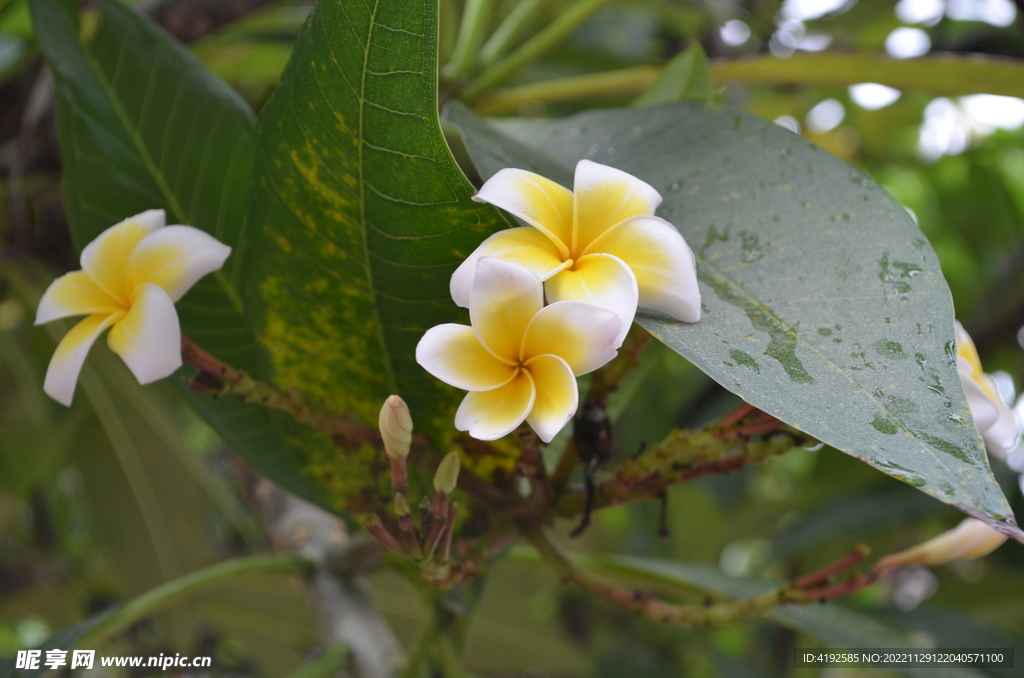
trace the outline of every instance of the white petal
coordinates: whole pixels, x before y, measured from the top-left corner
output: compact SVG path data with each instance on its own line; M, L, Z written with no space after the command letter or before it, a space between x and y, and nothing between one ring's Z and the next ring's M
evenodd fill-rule
M894 567L913 565L937 565L960 560L967 560L984 556L992 551L1006 541L1007 537L981 521L973 518L966 518L955 528L942 533L927 541L900 552L885 557L876 564L875 571L881 572Z
M498 389L468 393L460 405L455 418L456 430L467 431L469 435L480 440L496 440L515 430L526 418L534 404L536 392L532 379L526 370L518 370L516 377L508 383Z
M80 259L82 268L92 280L114 298L119 300L127 308L132 289L128 288L126 278L127 262L136 245L146 236L163 227L165 223L165 214L163 210L149 210L134 216L130 217L107 229L84 248Z
M44 392L58 402L69 407L73 399L76 383L86 357L91 347L99 335L122 316L122 313L106 315L100 314L92 315L78 322L60 342L50 361L44 381Z
M113 326L107 338L109 347L122 358L141 384L147 384L170 375L182 365L181 348L181 334L178 317L172 300L162 288L152 283L144 283L137 288L136 297L129 312Z
M537 276L525 268L493 257L482 257L477 263L469 308L472 325L482 345L497 357L511 365L517 364L523 335L532 318L543 307L543 284Z
M549 443L555 436L572 418L576 411L578 403L578 391L576 379L568 363L560 357L552 355L541 355L533 358L524 366L533 379L536 390L535 402L526 420L544 443Z
M585 374L605 364L617 355L621 321L614 312L589 304L572 301L563 301L550 304L537 314L527 329L523 342L522 354L524 362L541 355L547 354L557 356L566 362L576 376Z
M659 310L685 322L698 322L701 313L700 296L693 253L678 230L667 221L654 216L641 216L625 220L613 226L590 244L586 253L603 252L617 256L630 267L637 280L639 295L639 306Z
M555 244L535 227L519 227L498 232L486 239L457 269L452 276L450 286L451 295L456 304L468 308L470 299L477 261L482 257L491 256L523 266L538 276L541 280L545 280L561 267L565 265Z
M574 211L572 252L577 255L584 251L592 241L614 225L630 217L653 214L662 200L660 194L647 183L621 170L582 159L576 166L574 182Z
M157 284L165 290L173 301L177 301L202 277L221 268L231 252L231 248L203 231L189 226L173 225L159 229L147 236L138 243L127 262L127 281L129 289L146 282Z
M54 280L46 290L38 306L35 324L40 325L57 319L71 316L99 314L108 315L127 310L123 305L100 288L84 271L76 271L64 275Z
M996 395L995 400L990 399L996 410L997 414L996 419L985 429L980 429L984 440L988 449L999 458L1005 459L1005 453L1016 445L1019 432L1017 419L1012 409L1005 405L998 397L998 388L991 376L984 373L981 378L988 384L988 391Z
M595 305L613 311L619 316L621 323L615 347L620 346L631 326L638 306L638 281L630 269L621 259L609 254L599 253L585 256L577 260L574 266L561 271L545 282L545 289L549 301L554 302L571 300Z
M484 184L473 200L492 204L509 212L537 228L553 241L563 258L568 258L573 216L573 195L571 191L553 181L532 172L519 169L507 168L499 171Z
M484 348L471 327L455 324L444 324L429 329L418 344L416 350L416 361L433 376L455 387L471 391L483 391L495 389L508 383L516 374L515 368L499 360Z
M958 354L957 361L957 368L965 393L972 417L978 430L982 433L990 428L999 418L998 409L983 388L973 377L973 369L969 360Z

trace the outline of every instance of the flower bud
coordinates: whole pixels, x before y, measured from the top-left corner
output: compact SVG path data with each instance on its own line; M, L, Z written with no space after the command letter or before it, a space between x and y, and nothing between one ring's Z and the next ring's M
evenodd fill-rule
M966 518L957 527L920 544L882 559L875 565L875 571L880 572L896 567L912 565L937 565L955 561L968 560L981 557L991 552L1003 543L1008 537L981 521L973 518Z
M384 446L385 453L392 459L403 459L409 454L412 438L413 424L407 404L398 395L392 395L387 398L381 409L379 417L379 427Z
M397 493L394 498L394 507L396 516L400 517L405 517L410 515L411 511L407 498L404 493Z
M454 451L444 457L436 471L433 484L436 491L448 495L450 495L456 486L460 467L460 459L458 453Z

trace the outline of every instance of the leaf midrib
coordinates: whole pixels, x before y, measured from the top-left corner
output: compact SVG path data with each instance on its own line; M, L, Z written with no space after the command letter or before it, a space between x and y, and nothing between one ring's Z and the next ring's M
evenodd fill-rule
M125 132L166 201L176 220L183 225L188 219L175 194L171 191L158 167L138 133L134 128L128 115L115 91L91 53L83 44L79 43L91 70L107 97ZM238 314L244 314L244 306L238 293L231 285L224 271L220 269L214 273L214 277Z
M369 289L371 311L374 323L374 331L381 349L389 387L392 393L398 392L391 356L384 333L384 328L379 311L376 286L375 287L368 238L368 226L366 218L366 183L364 177L364 110L366 102L366 81L368 70L369 55L376 23L376 16L381 0L375 0L369 18L369 25L363 50L363 59L360 84L358 120L357 168L359 175L360 233L363 251L363 263Z

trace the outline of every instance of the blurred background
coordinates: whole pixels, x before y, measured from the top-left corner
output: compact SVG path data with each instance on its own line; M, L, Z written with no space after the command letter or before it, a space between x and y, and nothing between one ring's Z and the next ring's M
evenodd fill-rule
M65 226L52 84L35 43L25 0L0 0L0 658L41 641L52 632L183 574L232 556L268 551L267 538L245 489L247 471L167 384L140 387L99 341L85 370L73 407L65 409L42 395L42 377L61 328L33 328L34 302L53 276L78 267ZM936 96L926 88L898 90L874 83L867 69L862 82L831 86L713 83L715 99L769 118L869 173L908 210L937 251L958 312L1007 403L1017 403L1024 370L1024 99L987 94L989 82L963 96ZM668 494L667 541L658 537L658 503L604 509L577 544L592 553L642 554L713 566L726 575L782 578L810 571L865 541L879 555L917 543L959 522L957 512L837 451L825 448L796 451L758 467L677 487ZM1007 0L705 0L623 0L605 4L556 48L517 74L507 87L666 62L696 40L713 60L765 54L813 70L812 55L855 49L904 60L944 51L1024 59L1024 3ZM695 630L662 627L608 608L558 581L516 549L492 570L468 640L467 670L495 676L835 676L827 670L788 668L791 648L821 645L785 618L758 619L730 628ZM133 627L102 650L109 654L185 654L214 656L212 675L286 676L319 647L316 628L298 583L284 575L241 576ZM984 559L927 570L909 569L841 603L921 646L1024 646L1024 547L1011 541ZM170 0L135 3L174 34L258 111L273 91L310 3L257 0ZM679 356L656 343L613 401L616 455L630 455L676 426L699 426L733 409L739 402ZM415 596L395 573L381 567L371 575L375 602L407 644L422 616ZM523 100L501 113L534 117L562 116L588 107L628 105L636 92L568 101ZM1019 519L1024 513L1019 472L1024 472L1024 447L1019 445L993 467ZM562 13L572 2L550 0L538 8L520 41ZM449 0L443 4L441 48L451 50L462 4ZM494 26L519 3L495 2ZM1019 676L1011 669L989 669L985 676ZM106 668L110 675L146 675ZM890 675L878 668L857 675Z

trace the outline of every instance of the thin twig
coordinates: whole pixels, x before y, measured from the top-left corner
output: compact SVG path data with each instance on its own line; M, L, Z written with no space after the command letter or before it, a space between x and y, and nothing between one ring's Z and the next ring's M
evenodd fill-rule
M766 612L779 605L827 600L851 593L874 582L874 577L855 574L842 584L825 588L800 588L793 585L783 587L742 600L714 602L704 605L680 605L659 599L651 593L638 591L602 580L574 563L550 538L541 528L525 534L526 538L537 550L543 559L566 579L575 583L596 597L623 609L639 614L656 622L692 626L707 626L734 623L746 617ZM808 578L820 580L820 572ZM837 566L830 566L826 570L831 571ZM849 561L847 556L841 563Z

